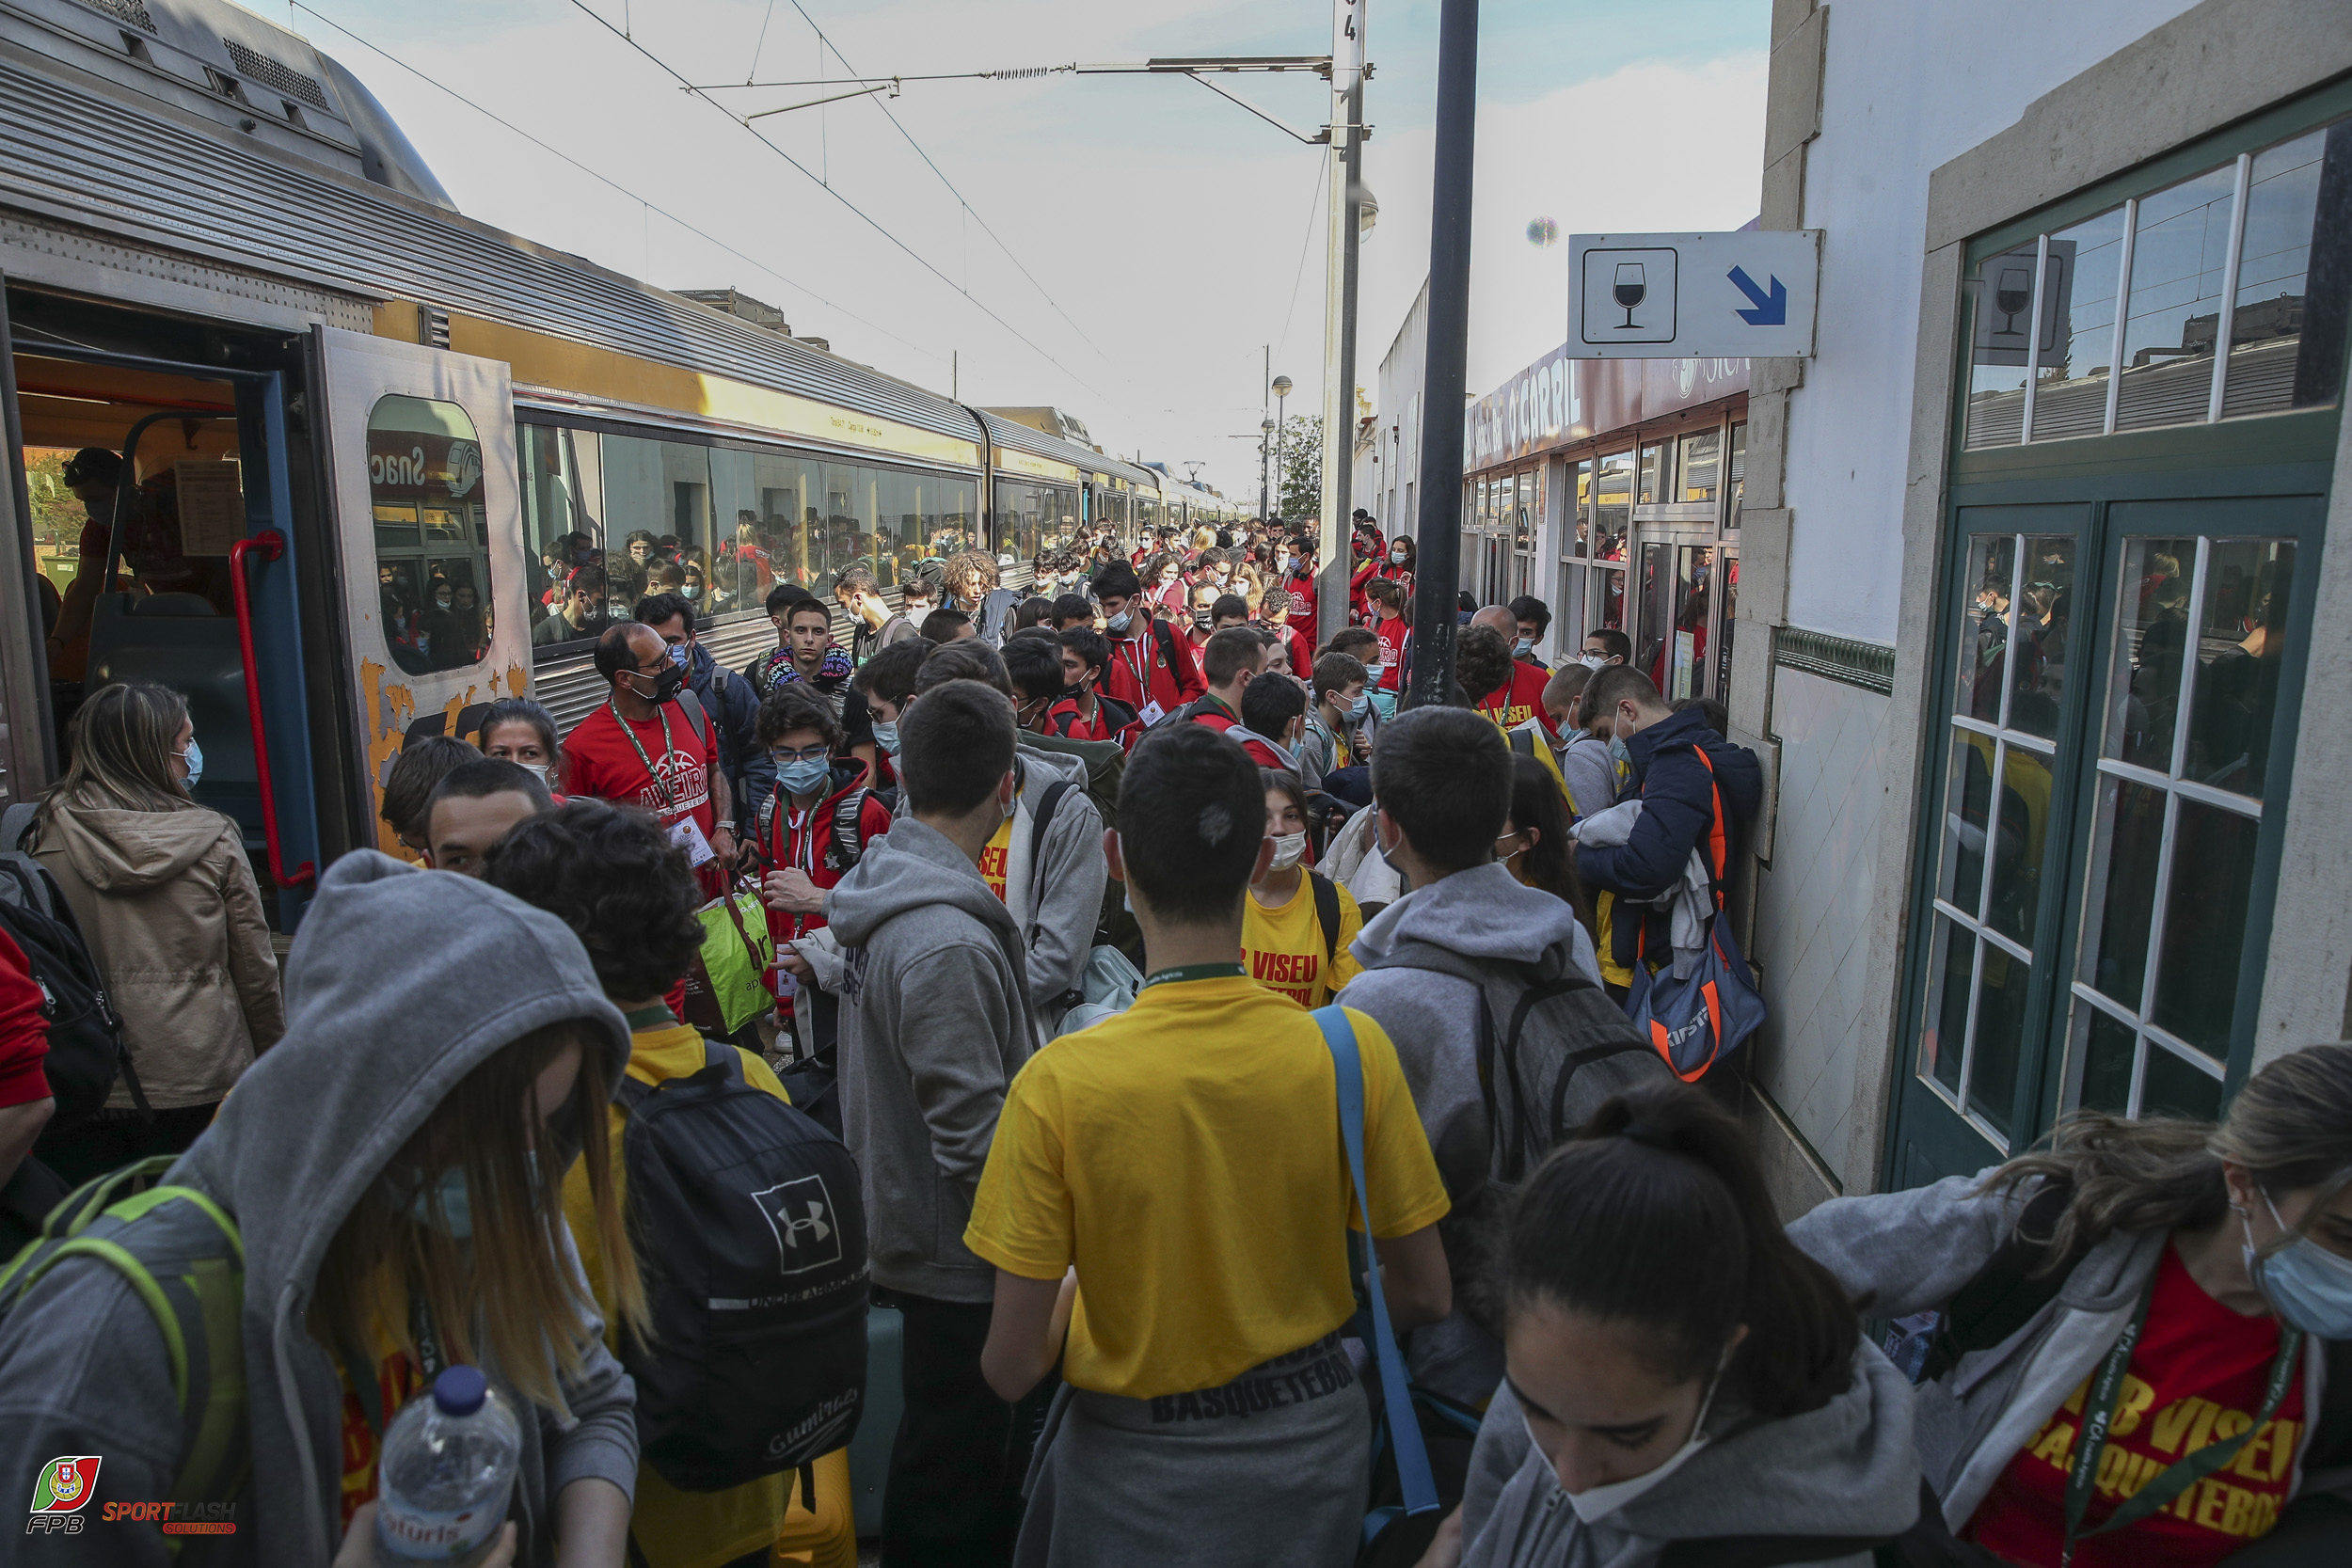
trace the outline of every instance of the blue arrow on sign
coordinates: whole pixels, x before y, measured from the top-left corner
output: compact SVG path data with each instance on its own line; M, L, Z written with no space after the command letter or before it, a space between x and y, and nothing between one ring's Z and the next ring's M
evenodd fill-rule
M1787 325L1788 292L1786 286L1776 276L1771 276L1769 294L1757 286L1742 268L1734 266L1727 275L1728 279L1751 301L1755 309L1734 309L1748 325L1758 326L1775 326Z

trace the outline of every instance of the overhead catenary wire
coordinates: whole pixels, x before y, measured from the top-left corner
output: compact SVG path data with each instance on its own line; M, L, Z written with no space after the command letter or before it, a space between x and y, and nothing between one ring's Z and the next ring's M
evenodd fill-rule
M958 293L1003 329L1090 394L1101 399L1105 395L989 306L954 280L766 135L707 95L680 72L581 0L570 0L573 7L629 46L668 77L692 91L692 95L745 130L747 134L849 210L852 214L948 288Z
M611 189L815 302L927 358L937 360L936 354L906 340L778 272L773 267L646 198L507 119L384 49L301 0L289 0L290 8L307 12L360 46Z
M1287 340L1315 230L1325 218L1322 198L1329 158L1318 158L1316 178L1309 205L1310 218L1306 235L1302 242L1301 256L1295 274L1294 285L1281 331L1275 340L1276 348L1287 348Z

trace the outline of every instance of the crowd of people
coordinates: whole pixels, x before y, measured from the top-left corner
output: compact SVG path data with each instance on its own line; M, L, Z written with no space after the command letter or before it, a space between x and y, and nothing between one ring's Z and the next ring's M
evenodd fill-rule
M2220 1125L2078 1115L1995 1171L1778 1216L1743 1122L1742 1056L1691 1074L1628 1011L1727 902L1762 778L1713 704L1667 702L1612 629L1549 669L1539 599L1466 610L1449 693L1408 708L1415 548L1358 517L1344 629L1317 641L1315 529L1267 524L1118 547L1099 536L1041 593L1006 588L991 557L962 552L890 598L870 570L762 590L776 645L728 671L697 641L708 607L653 578L615 614L608 577L555 613L591 644L606 697L567 733L528 698L494 704L470 736L413 740L384 779L382 813L417 864L358 850L326 868L281 974L235 829L188 798L201 751L178 697L136 683L102 688L77 716L72 766L23 830L119 1013L124 1070L100 1103L56 1116L32 958L0 935L0 1215L41 1264L29 1287L0 1274L0 1472L100 1452L107 1499L188 1497L188 1351L119 1264L35 1238L69 1188L150 1156L242 1234L243 1321L228 1325L244 1386L234 1561L367 1562L384 1418L446 1362L474 1361L528 1418L503 1561L696 1568L853 1563L861 1527L888 1564L1281 1563L1565 1568L1877 1561L1923 1568L2277 1567L2352 1559L2352 1044L2291 1051L2251 1076ZM746 1191L786 1271L767 1305L789 1304L805 1243L898 1316L896 1382L849 1398L892 1430L881 1519L853 1519L846 1448L681 1482L673 1356L718 1329L658 1310L687 1237L629 1221L658 1131L699 1091L745 1101L711 1167L772 1156L754 1125L847 1149L856 1187ZM683 1022L723 912L748 889L767 914L767 1006L727 1032ZM107 1211L107 1246L136 1255L147 1242L151 1199ZM1409 1484L1407 1453L1427 1450L1438 1509L1375 1512ZM1386 1325L1400 1335L1410 1409L1380 1397ZM121 1525L124 1560L164 1560L166 1537Z

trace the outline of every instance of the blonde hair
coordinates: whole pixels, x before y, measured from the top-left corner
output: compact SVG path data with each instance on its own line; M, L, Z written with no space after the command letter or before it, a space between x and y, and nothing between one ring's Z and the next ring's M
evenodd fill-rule
M1190 537L1190 542L1196 550L1204 550L1214 546L1216 543L1216 531L1205 526L1196 528Z
M342 1354L373 1353L381 1335L412 1350L406 1303L422 1301L452 1362L490 1363L521 1397L569 1418L560 1386L581 1367L596 1305L565 1260L564 1180L571 1159L584 1160L607 1279L623 1329L644 1337L650 1318L612 1177L607 1105L611 1085L597 1042L578 1021L564 1020L523 1034L469 1072L397 1153L340 1227L322 1260L309 1320L313 1337ZM540 1073L568 1047L580 1057L572 1093L553 1117L539 1116L534 1087ZM452 1167L463 1172L472 1233L469 1246L451 1237L437 1183Z
M61 805L154 812L186 811L198 808L171 768L179 732L190 721L186 702L178 692L151 683L127 682L101 687L86 698L70 725L72 761L66 772L44 795L38 815L39 828L45 831L52 812Z
M2168 1117L2131 1120L2100 1112L2077 1112L2053 1131L2051 1148L2012 1158L1987 1180L1980 1192L2010 1192L2035 1177L2068 1187L2072 1195L2049 1236L2027 1239L2047 1245L2047 1268L2058 1266L2114 1232L2195 1228L2219 1222L2230 1208L2223 1162L2241 1164L2266 1195L2326 1187L2315 1213L2352 1178L2352 1043L2328 1043L2306 1048L2273 1061L2249 1080L2219 1124Z

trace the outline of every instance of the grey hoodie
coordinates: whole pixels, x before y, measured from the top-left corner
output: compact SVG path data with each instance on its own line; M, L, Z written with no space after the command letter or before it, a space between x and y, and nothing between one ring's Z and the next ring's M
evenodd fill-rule
M244 1076L210 1128L166 1179L208 1194L238 1222L246 1261L243 1338L252 1481L237 1501L238 1528L226 1560L274 1564L325 1564L339 1545L343 1388L336 1361L304 1325L317 1271L328 1243L363 1192L463 1076L529 1029L577 1019L605 1055L611 1082L620 1084L630 1046L627 1023L603 995L579 940L560 922L474 879L414 870L373 851L355 851L326 870L288 958L289 1030ZM116 1271L75 1259L56 1268L0 1323L0 1474L31 1474L56 1454L103 1454L102 1498L136 1500L170 1497L183 1432L167 1354L151 1315ZM553 1497L573 1481L600 1477L632 1496L638 1465L633 1384L607 1350L592 1308L580 1325L587 1345L580 1376L563 1386L571 1418L521 1406L523 1449L515 1498L522 1563L551 1561ZM155 1526L104 1524L110 1561L163 1564L169 1560ZM588 1289L559 1227L583 1300ZM400 962L385 962L388 942L398 941Z
M1107 875L1100 814L1085 791L1087 765L1077 757L1022 745L1016 749L1021 789L1007 853L1006 904L1012 911L1025 948L1025 971L1029 1000L1048 1033L1059 1018L1054 1000L1081 986L1098 924ZM1051 821L1041 826L1034 821L1034 811L1056 781L1069 782ZM1035 834L1044 833L1041 862Z
M1485 1278L1479 1240L1486 1228L1490 1139L1477 1064L1480 1010L1477 988L1458 976L1415 968L1373 967L1421 943L1487 961L1530 967L1540 979L1565 974L1572 966L1599 985L1591 940L1563 899L1518 883L1502 865L1494 863L1445 877L1397 900L1364 927L1350 950L1367 971L1347 983L1336 1000L1378 1021L1394 1044L1454 1209L1440 1226L1456 1285L1454 1312L1441 1323L1413 1332L1406 1356L1418 1382L1471 1405L1490 1392L1502 1372L1501 1344L1471 1320ZM1608 1097L1663 1073L1663 1064L1647 1055L1626 1054L1590 1063L1571 1079L1569 1124L1581 1124Z
M1549 1463L1528 1434L1521 1408L1506 1382L1494 1393L1474 1449L1463 1503L1463 1568L1649 1568L1671 1541L1785 1536L1889 1540L1909 1528L1917 1517L1919 1472L1913 1449L1913 1393L1899 1372L1867 1342L1856 1349L1853 1382L1822 1408L1785 1419L1760 1421L1720 1407L1707 1418L1708 1440L1672 1476L1590 1526L1580 1520ZM1867 1550L1820 1560L1868 1568Z
M898 820L826 896L827 927L847 951L841 991L838 1078L846 1138L861 1168L873 1279L880 1286L938 1300L984 1304L993 1297L994 1269L968 1250L962 1240L1007 1087L1034 1047L1036 1022L1024 981L1022 941L1011 915L961 848L938 831L911 816Z

